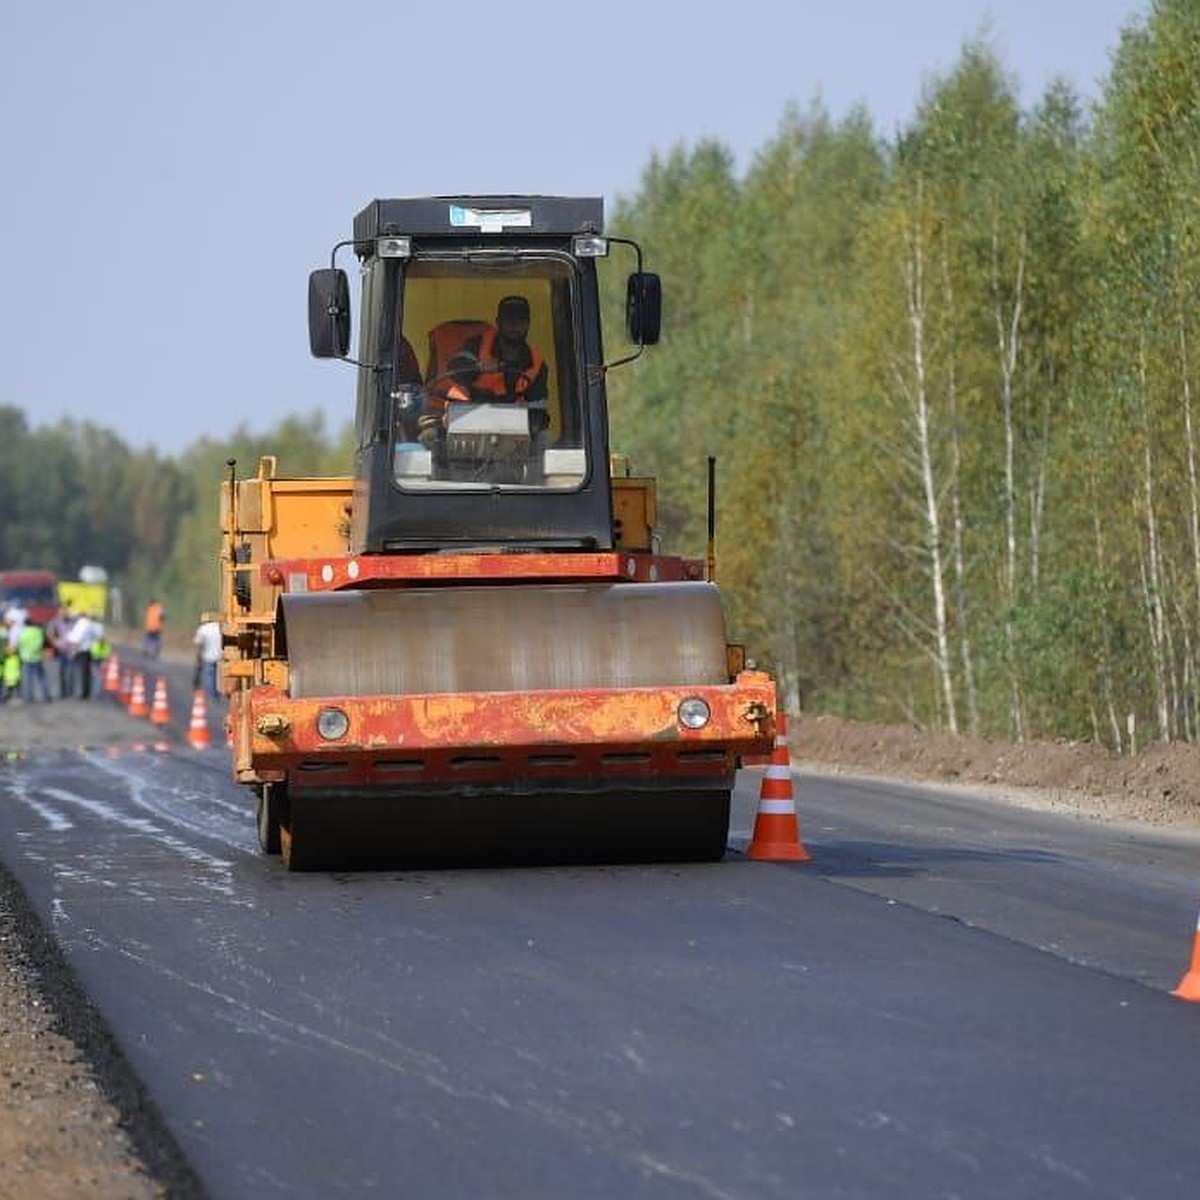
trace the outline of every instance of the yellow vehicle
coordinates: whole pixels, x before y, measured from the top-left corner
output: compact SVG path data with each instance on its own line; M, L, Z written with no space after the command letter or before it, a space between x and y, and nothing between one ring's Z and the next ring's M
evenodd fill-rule
M57 580L57 594L59 605L76 613L84 613L100 621L109 620L109 586L107 573L102 567L86 566L80 569L79 578L70 580Z
M643 270L640 247L603 234L601 200L534 196L375 200L355 219L352 244L361 264L355 470L345 479L288 479L267 457L250 479L232 472L222 491L224 664L235 777L256 793L259 844L294 870L372 857L391 863L718 859L725 851L732 784L740 755L769 753L775 734L776 689L768 674L746 669L740 647L728 643L720 596L703 561L665 555L657 549L654 480L611 471L605 375L658 340L661 308L659 278ZM526 298L531 338L545 365L543 394L464 395L450 365L459 331L490 345L486 327L504 297ZM309 277L310 347L316 356L347 359L351 348L347 274L333 264ZM610 362L602 346L597 266L617 247L637 261L625 284L630 353ZM500 376L503 363L477 360L471 373Z

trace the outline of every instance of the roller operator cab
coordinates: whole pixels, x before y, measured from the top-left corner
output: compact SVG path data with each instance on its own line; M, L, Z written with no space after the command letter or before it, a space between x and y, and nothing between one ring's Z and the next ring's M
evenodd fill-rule
M260 845L294 870L373 858L396 863L714 859L724 854L732 783L740 755L769 753L774 741L775 685L727 642L721 599L702 561L662 554L657 545L654 480L611 470L605 376L659 340L662 292L635 242L604 235L600 199L486 196L375 200L356 216L353 238L335 247L331 264L309 277L309 334L314 355L350 361L357 373L355 470L347 479L285 479L265 457L254 479L238 479L234 463L222 491L224 679L235 777L255 790ZM599 269L608 260L624 271L627 346L607 361L601 335ZM362 267L352 346L351 287L337 257L351 246Z
M356 216L353 243L362 271L358 366L356 481L351 542L357 553L395 553L486 544L549 550L612 550L614 538L597 265L615 239L602 237L602 202L598 199L501 197L478 200L376 200ZM310 341L317 356L344 356L349 348L349 285L341 270L314 271L310 285ZM541 356L501 387L492 329L506 297L528 305L528 343ZM627 280L627 313L632 340L640 347L657 341L660 321L659 277L638 269ZM626 241L622 246L640 265L640 250Z

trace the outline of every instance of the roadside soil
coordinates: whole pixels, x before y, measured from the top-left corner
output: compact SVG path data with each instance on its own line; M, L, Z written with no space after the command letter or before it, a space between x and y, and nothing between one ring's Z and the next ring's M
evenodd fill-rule
M192 1200L203 1194L145 1092L79 985L54 940L41 927L18 885L0 862L0 1200L149 1200L160 1196ZM18 769L27 754L154 742L158 730L143 719L130 717L111 696L28 704L13 700L0 704L0 772Z
M54 944L38 925L20 890L0 864L0 1200L100 1198L198 1197L202 1194ZM1064 742L1021 744L925 733L908 727L860 724L832 718L805 716L792 721L788 738L791 762L797 769L971 786L1016 805L1054 809L1101 821L1134 821L1200 833L1200 747L1156 744L1133 758L1121 758L1091 744ZM27 753L152 741L152 728L106 696L90 701L0 705L0 770L17 769Z
M1200 832L1200 745L1155 742L1134 756L1119 756L1091 742L1066 741L1013 743L1008 741L924 732L911 727L856 723L829 717L804 716L791 724L788 741L795 767L833 773L858 773L917 781L967 785L1019 806L1061 811L1096 820L1141 822L1157 826Z

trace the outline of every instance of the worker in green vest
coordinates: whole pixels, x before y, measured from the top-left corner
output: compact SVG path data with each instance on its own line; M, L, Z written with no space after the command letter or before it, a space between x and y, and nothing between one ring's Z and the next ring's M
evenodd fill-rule
M19 693L21 674L21 665L19 656L15 648L10 648L6 638L0 638L0 702L5 701L12 697L16 697Z
M21 696L27 702L36 701L39 690L43 701L50 702L51 698L45 672L44 661L46 643L43 627L28 621L19 631L17 639L17 651L21 666Z

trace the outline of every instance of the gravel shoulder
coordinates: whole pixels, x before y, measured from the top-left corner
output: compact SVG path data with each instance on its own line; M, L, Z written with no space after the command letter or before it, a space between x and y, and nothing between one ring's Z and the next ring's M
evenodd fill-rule
M27 947L33 933L13 909L10 879L0 881L0 1198L135 1197L164 1196L142 1165L116 1105L103 1092L95 1070L74 1041L62 1033L60 1016L44 1001L43 973L35 966Z
M134 1073L130 1069L54 941L40 925L18 884L0 863L0 1200L97 1200L145 1200L168 1197L191 1200L204 1194ZM101 696L89 701L68 700L29 704L13 700L0 705L0 771L20 769L20 761L31 754L153 742L157 730L143 719L130 717L112 697Z

